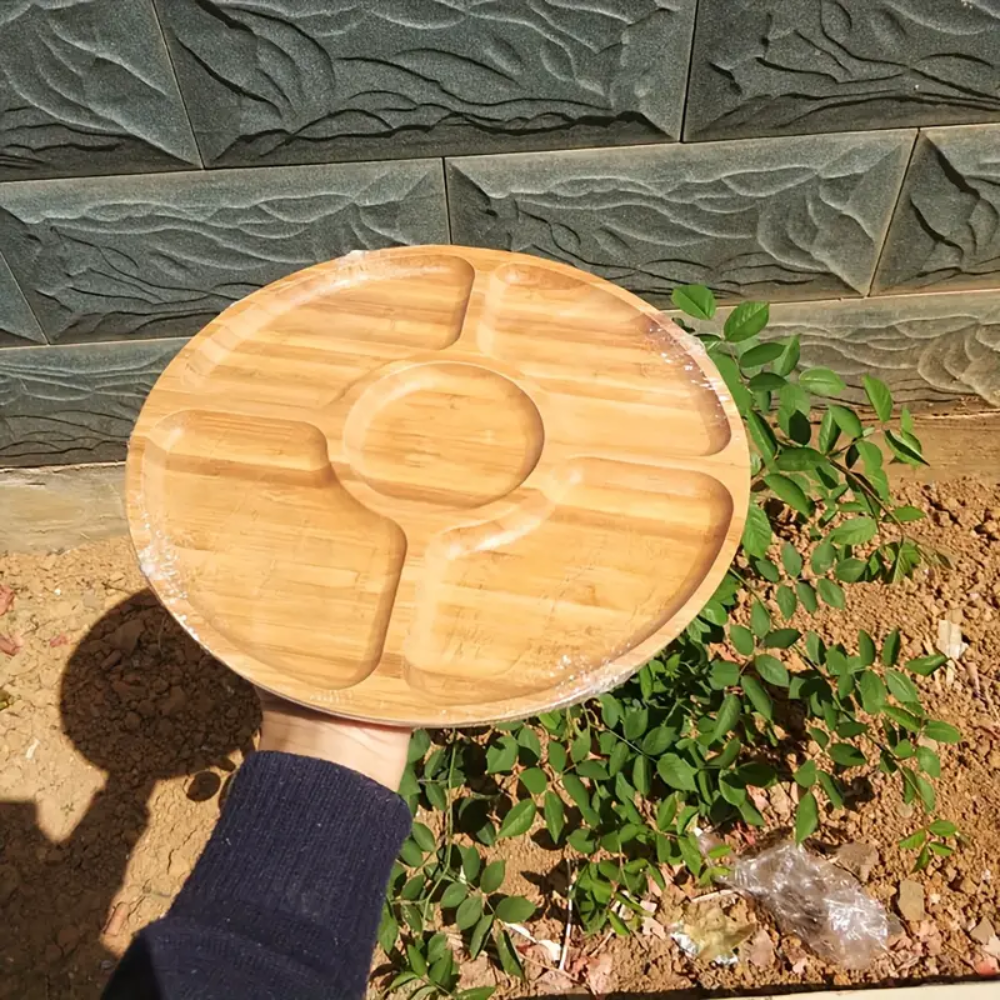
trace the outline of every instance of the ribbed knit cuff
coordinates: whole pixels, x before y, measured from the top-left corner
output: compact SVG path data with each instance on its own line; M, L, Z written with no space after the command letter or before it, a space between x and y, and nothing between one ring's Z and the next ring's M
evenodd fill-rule
M320 974L329 963L337 963L339 980L367 976L388 875L412 822L409 810L400 796L355 771L321 760L277 752L256 752L244 763L234 779L220 822L168 916L215 926L251 938L316 969ZM357 956L358 969L347 972L343 964Z

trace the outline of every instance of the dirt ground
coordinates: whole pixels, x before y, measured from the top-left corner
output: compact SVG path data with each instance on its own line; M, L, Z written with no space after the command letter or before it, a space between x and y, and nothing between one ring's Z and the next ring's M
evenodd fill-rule
M0 647L0 998L94 998L134 931L163 913L190 870L217 818L227 779L251 749L259 713L251 690L192 643L145 589L127 539L113 539L55 555L1 555L0 596ZM952 570L921 570L915 580L894 588L866 585L847 586L848 608L813 620L825 638L851 640L861 627L880 637L897 625L903 630L905 655L922 655L944 617L958 619L969 648L952 674L926 686L928 710L962 728L966 739L957 747L941 747L945 775L939 786L940 815L957 822L968 842L953 858L936 860L926 874L911 876L912 857L895 845L922 822L884 777L855 781L849 808L825 824L813 847L828 854L852 844L870 894L898 914L900 885L909 878L923 888L923 915L910 908L890 951L865 973L844 973L824 964L741 900L727 897L692 903L697 891L680 874L661 897L650 895L647 934L628 940L570 940L568 976L551 973L545 948L520 939L531 983L503 986L502 993L544 995L564 990L699 995L703 989L740 992L787 984L890 982L979 977L996 968L1000 944L1000 794L1000 486L968 479L944 484L905 484L905 499L932 512L929 519L914 526L913 535L951 557ZM508 889L549 905L531 928L536 937L563 942L566 866L561 854L523 837L506 845ZM748 929L735 967L704 965L685 957L663 929L675 920ZM758 801L771 828L787 827L794 808L794 788L779 785ZM483 961L465 964L464 986L494 982Z

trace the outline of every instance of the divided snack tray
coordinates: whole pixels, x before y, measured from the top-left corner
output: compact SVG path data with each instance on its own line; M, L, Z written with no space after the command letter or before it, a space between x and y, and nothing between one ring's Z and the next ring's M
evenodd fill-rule
M555 708L614 687L682 630L720 584L741 537L748 502L749 462L743 426L723 383L701 346L650 305L608 282L562 264L525 255L448 245L358 253L292 274L231 306L186 345L161 376L141 412L128 452L127 499L131 530L143 571L162 602L203 647L260 687L323 711L387 724L447 726L516 718Z

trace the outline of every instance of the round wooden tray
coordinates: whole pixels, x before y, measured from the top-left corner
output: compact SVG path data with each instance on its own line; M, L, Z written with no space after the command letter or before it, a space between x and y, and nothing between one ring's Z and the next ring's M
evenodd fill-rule
M743 426L719 376L699 345L648 304L611 284L567 266L524 255L447 245L355 254L290 275L231 306L186 345L158 381L143 408L130 444L127 474L128 518L143 570L160 599L197 641L246 679L295 701L345 716L388 723L446 726L520 717L570 703L618 684L686 626L719 584L738 546L748 502L749 464Z

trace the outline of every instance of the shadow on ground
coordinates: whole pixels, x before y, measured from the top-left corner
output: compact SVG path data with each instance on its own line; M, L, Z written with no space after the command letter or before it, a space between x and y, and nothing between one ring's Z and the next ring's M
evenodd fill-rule
M230 753L246 749L259 722L259 708L252 688L199 649L147 591L122 602L98 621L70 656L60 684L60 724L76 750L106 774L105 782L68 838L53 843L39 827L35 802L0 802L0 998L82 1000L98 996L116 957L101 944L102 931L111 915L112 902L122 886L130 855L149 823L149 802L158 781L192 775L185 792L195 801L205 801L219 791L219 776L208 767L224 767Z

